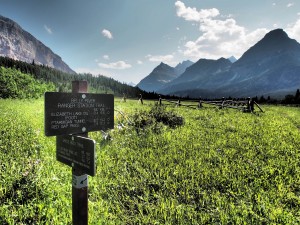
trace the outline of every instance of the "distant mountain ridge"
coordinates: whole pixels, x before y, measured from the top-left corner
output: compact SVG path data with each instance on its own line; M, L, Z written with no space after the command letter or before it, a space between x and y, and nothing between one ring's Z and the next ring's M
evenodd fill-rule
M45 65L59 70L63 72L70 73L75 73L57 54L53 53L51 49L46 46L32 35L26 31L22 29L20 25L8 18L4 17L0 15L0 56L3 56L22 61L29 63L35 62L37 64Z
M221 58L217 60L203 59L198 60L196 63L186 69L184 73L180 75L177 79L174 80L167 86L184 82L192 82L197 81L201 76L201 79L206 79L210 78L206 76L209 76L216 75L229 69L232 63L227 59L223 58ZM199 86L199 84L195 84L193 85Z
M156 67L154 69L150 74L140 81L137 85L140 89L150 92L154 92L158 90L168 83L175 79L186 70L187 67L191 66L194 63L188 60L181 63L180 63L174 67L172 67L162 62Z
M162 62L157 66L154 69L150 74L140 81L137 85L137 87L141 88L141 89L149 92L156 91L162 87L165 84L176 78L178 75L176 72L175 68L172 67Z
M289 38L287 34L281 29L276 29L266 34L263 38L245 52L236 62L235 58L231 57L227 59L221 58L217 60L201 59L192 65L186 68L185 72L169 82L163 85L157 91L158 93L165 94L183 96L211 98L230 97L267 96L271 96L277 98L282 98L286 95L294 92L300 88L300 45L296 40Z
M175 66L176 72L179 76L180 75L185 72L185 70L189 67L195 63L189 60L185 60L187 61L184 61L180 63Z

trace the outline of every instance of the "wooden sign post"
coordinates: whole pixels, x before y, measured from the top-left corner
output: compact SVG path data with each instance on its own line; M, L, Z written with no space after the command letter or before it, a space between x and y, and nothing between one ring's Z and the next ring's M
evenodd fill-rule
M107 94L91 94L87 93L87 81L72 81L72 93L46 92L45 95L45 136L57 136L56 141L56 156L57 160L72 167L72 215L73 225L88 225L88 175L94 176L96 172L95 160L96 156L95 151L95 141L88 138L88 131L106 130L114 127L114 96Z
M84 173L81 168L80 168L73 166L72 169L72 215L73 225L88 225L88 179L87 174ZM72 93L87 93L87 82L79 81L73 81L72 84ZM78 188L76 183L84 183L83 187ZM88 133L81 133L82 138L83 137L88 137ZM86 131L83 129L82 127L82 131Z

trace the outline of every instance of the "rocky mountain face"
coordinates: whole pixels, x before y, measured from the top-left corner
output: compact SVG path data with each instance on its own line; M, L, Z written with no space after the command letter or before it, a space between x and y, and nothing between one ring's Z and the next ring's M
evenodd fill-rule
M265 35L265 37L243 54L241 58L233 64L230 70L230 82L215 91L225 94L229 94L233 96L239 96L243 95L254 96L259 95L272 96L280 98L289 93L294 93L300 86L300 45L296 40L290 39L286 33L281 29L276 29Z
M282 98L287 94L293 93L300 88L300 45L297 41L292 39L281 29L277 29L270 32L262 39L248 50L236 61L232 58L226 59L222 58L215 60L201 59L191 66L187 68L185 72L175 79L167 83L157 90L158 93L184 96L209 98L232 97L239 97L270 96L276 98Z
M4 56L29 63L36 62L34 63L39 64L46 65L64 72L71 73L75 73L66 63L62 61L61 57L52 52L50 48L46 47L43 43L38 40L29 33L21 28L16 22L7 18L0 16L0 56Z
M147 76L137 84L137 88L138 87L143 90L150 92L154 91L155 92L161 88L166 84L170 82L176 78L183 72L184 72L187 67L193 64L194 63L188 60L178 64L175 68L168 65L162 62Z
M209 89L213 88L217 85L222 85L224 80L220 80L219 74L225 72L229 70L232 64L229 60L224 58L221 58L217 60L201 59L199 60L191 66L186 69L184 73L177 78L167 84L160 89L159 92L165 94L175 94L176 92L188 90L201 89Z

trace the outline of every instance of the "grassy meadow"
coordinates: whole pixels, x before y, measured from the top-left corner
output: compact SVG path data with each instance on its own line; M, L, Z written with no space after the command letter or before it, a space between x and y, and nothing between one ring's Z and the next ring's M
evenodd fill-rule
M89 224L225 224L300 224L300 108L277 106L263 106L265 113L250 114L233 109L220 109L208 106L198 110L189 108L168 106L160 109L154 106L153 102L145 101L144 105L138 104L136 99L125 102L115 99L115 129L104 134L100 132L90 132L89 136L97 141L97 175L89 178ZM59 224L63 225L72 224L71 181L71 168L55 160L55 137L44 137L44 99L32 100L0 100L0 224ZM166 115L167 120L157 115Z

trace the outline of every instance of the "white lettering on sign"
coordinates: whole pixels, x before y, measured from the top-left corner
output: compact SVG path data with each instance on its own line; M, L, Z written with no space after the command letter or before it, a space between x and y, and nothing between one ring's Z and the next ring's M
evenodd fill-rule
M63 112L55 112L51 113L51 117L59 117L59 120L53 118L51 122L51 128L54 129L66 128L68 127L73 128L80 127L80 124L85 124L86 120L79 117L85 116L89 116L90 112L91 116L104 115L109 114L109 109L102 103L96 103L96 99L87 99L86 96L83 98L72 98L70 99L70 103L57 103L57 108L62 109L81 108L88 109L92 109L92 112L88 111L78 112L71 112L67 111ZM99 119L94 119L93 122L94 122L98 125L106 125L105 119L99 121ZM85 129L83 126L82 130L84 131Z
M114 122L114 102L113 95L105 94L88 94L68 93L46 92L45 95L45 132L46 136L52 136L57 135L78 133L108 129L113 128Z
M76 104L72 103L58 103L57 107L60 108L75 108L76 106Z

